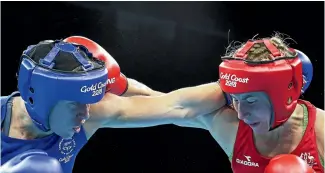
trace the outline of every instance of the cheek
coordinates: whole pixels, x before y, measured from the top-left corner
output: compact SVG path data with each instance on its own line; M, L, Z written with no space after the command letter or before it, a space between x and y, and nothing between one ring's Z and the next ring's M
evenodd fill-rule
M237 112L238 110L238 106L237 102L233 101L232 103L233 107Z
M74 119L73 116L74 115L72 111L65 107L60 107L53 109L53 110L50 116L50 123L55 126L65 126L71 124Z
M253 107L255 108L252 108L254 111L255 116L260 117L258 118L263 119L268 120L270 117L272 112L269 106L268 106L264 104L260 104L255 106Z
M241 106L242 110L248 111L249 112L255 115L256 116L260 116L258 115L264 116L266 114L271 114L271 110L272 111L270 106L266 104L261 103L257 103L252 105L248 104L244 104L244 102ZM238 112L238 104L237 102L233 102L233 106L236 111Z

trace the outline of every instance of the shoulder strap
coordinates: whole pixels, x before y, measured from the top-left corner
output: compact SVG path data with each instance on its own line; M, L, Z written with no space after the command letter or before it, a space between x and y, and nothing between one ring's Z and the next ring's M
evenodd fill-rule
M11 113L9 113L9 116L7 116L6 117L8 109L10 112L11 110L13 104L12 101L13 100L9 98L13 98L12 97L19 94L19 92L13 92L11 95L7 96L1 96L1 124L0 128L2 129L5 134L6 135L10 134L9 133L11 118Z
M8 100L9 96L1 96L1 124L2 124L6 116L6 106L5 106Z

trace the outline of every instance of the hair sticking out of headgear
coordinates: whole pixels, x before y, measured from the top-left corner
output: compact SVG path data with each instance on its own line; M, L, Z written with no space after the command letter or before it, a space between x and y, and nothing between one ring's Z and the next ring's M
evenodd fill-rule
M293 39L288 36L288 35L277 32L274 32L276 33L271 36L273 37L262 38L256 37L260 34L253 35L255 36L249 40L254 41L265 39L269 39L272 44L278 48L280 52L286 56L293 56L294 54L293 52L289 50L289 46L288 48L289 43L286 42L286 40L291 40L295 42L296 43ZM271 60L269 56L270 52L267 48L263 43L259 44L255 44L253 48L249 50L247 58L252 61L266 61ZM230 43L227 48L224 56L228 56L229 57L234 56L237 52L238 51L243 48L243 46L247 43L242 43L238 41L236 41Z

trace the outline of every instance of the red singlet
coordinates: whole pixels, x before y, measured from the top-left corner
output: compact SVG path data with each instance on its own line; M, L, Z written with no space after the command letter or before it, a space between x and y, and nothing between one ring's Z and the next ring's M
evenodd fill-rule
M265 168L268 164L271 159L260 155L255 146L253 139L253 132L251 128L242 121L240 120L237 134L233 152L232 161L232 169L234 173L263 173ZM306 128L305 126L305 132L303 137L301 141L296 148L291 154L299 156L303 159L318 173L324 173L324 168L321 164L318 152L316 141L316 137L314 127L315 122L316 118L316 109L311 103L307 101L299 100L298 103L304 106L304 119L308 116L308 123Z

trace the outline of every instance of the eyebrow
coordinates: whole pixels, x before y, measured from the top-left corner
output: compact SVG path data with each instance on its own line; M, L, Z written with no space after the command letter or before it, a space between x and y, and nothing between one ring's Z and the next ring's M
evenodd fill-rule
M252 97L257 98L255 96L249 94L245 95L242 99L242 100L246 100L247 98ZM229 94L233 97L235 95L231 94Z

